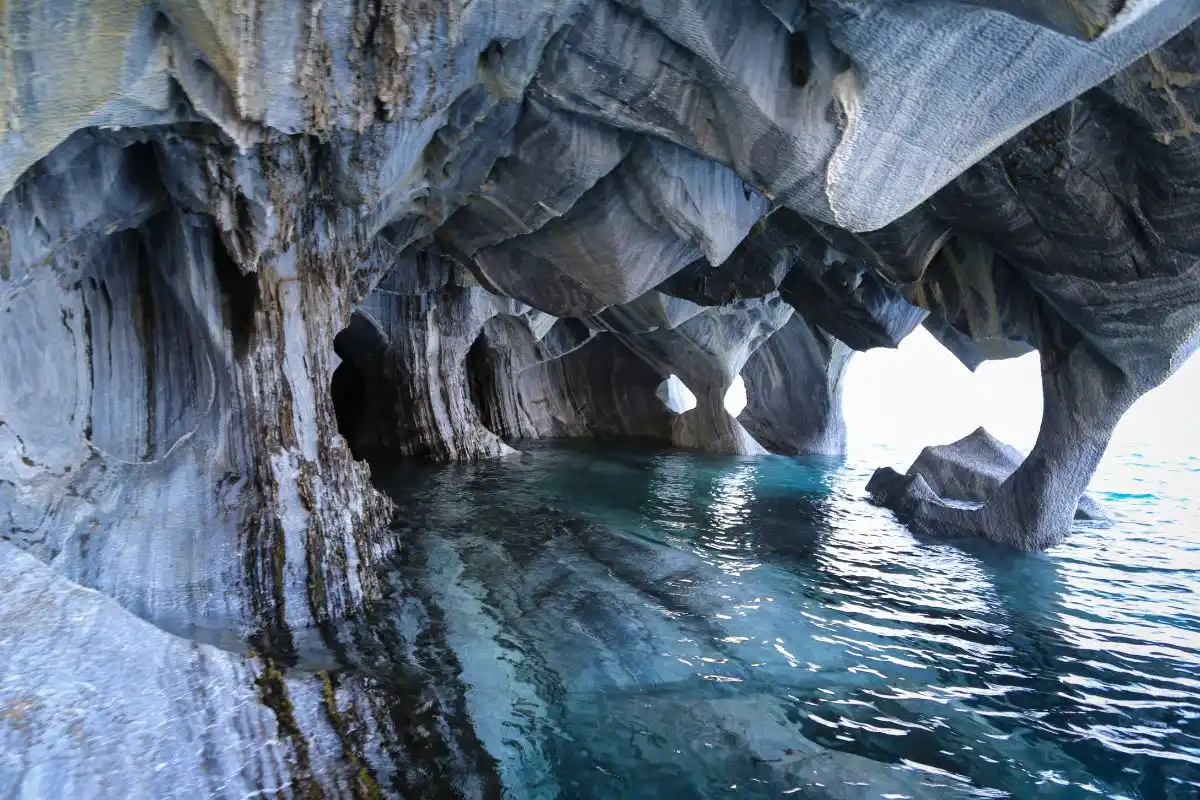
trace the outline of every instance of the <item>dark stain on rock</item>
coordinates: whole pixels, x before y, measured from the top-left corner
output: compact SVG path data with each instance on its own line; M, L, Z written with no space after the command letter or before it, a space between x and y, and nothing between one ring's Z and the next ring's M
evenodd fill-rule
M7 227L0 226L0 279L7 281L11 279L11 236Z
M326 672L319 672L316 677L322 682L322 695L324 708L330 724L338 738L343 756L351 772L351 793L355 800L381 800L383 795L377 783L376 778L363 754L362 725L353 704L349 704L345 712L339 709L336 693L337 675Z
M282 671L270 657L265 657L263 670L256 681L262 703L274 713L280 736L289 743L292 757L292 777L296 796L309 800L316 800L325 796L312 773L308 743L294 716L294 710Z
M83 318L83 343L87 365L89 385L95 386L95 372L93 358L93 334L91 313L86 298L82 304ZM84 425L83 434L85 441L90 443L93 433L91 408L89 403L87 419ZM96 285L94 279L89 281L94 291Z
M137 285L137 315L141 339L145 373L146 432L145 457L152 459L155 455L156 393L157 352L156 317L157 310L154 298L154 269L150 254L145 250L145 239L139 241L136 287Z

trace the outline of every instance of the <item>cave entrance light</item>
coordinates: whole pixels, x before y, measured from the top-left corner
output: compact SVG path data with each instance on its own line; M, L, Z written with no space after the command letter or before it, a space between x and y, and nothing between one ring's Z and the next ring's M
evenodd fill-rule
M725 409L731 416L736 418L745 408L747 404L747 396L745 384L741 375L737 375L733 380L723 399L723 405Z
M695 395L675 374L671 374L661 383L656 391L656 395L674 414L682 414L695 408L697 404Z

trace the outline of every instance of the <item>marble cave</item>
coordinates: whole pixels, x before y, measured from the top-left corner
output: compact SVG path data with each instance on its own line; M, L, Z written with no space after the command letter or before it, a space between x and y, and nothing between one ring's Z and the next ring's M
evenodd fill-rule
M371 478L398 465L495 461L500 477L532 441L569 439L667 446L718 454L838 457L845 447L841 381L855 353L894 346L921 325L967 367L1037 352L1045 413L1032 452L1019 452L984 431L926 451L907 473L879 468L859 500L885 507L916 536L1041 552L1105 511L1084 493L1116 425L1133 403L1178 370L1200 341L1200 0L9 0L0 3L0 797L427 797L574 796L496 743L505 740L463 686L481 687L444 617L452 572L413 516ZM662 559L579 532L594 567ZM868 758L813 750L802 763L820 774L874 769ZM745 399L736 417L724 405L731 388Z

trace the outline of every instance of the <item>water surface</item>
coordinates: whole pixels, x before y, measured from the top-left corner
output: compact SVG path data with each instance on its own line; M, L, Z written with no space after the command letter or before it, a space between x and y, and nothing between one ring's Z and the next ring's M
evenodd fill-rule
M527 445L523 456L497 462L400 471L383 478L401 505L401 549L388 577L398 598L419 590L455 657L471 724L512 797L1054 797L1195 798L1200 792L1200 550L1184 487L1198 483L1200 462L1140 463L1135 452L1119 458L1124 491L1100 495L1118 517L1113 527L1084 529L1050 553L1032 555L918 539L864 499L871 463L776 457L745 458L577 445Z

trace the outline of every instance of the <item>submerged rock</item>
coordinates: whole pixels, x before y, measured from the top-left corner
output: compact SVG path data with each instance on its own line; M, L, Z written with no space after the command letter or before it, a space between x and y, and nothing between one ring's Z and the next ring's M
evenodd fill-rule
M32 556L0 540L0 575L5 587L0 633L7 679L0 684L0 787L9 793L38 797L225 797L254 795L378 797L460 793L470 796L493 796L498 789L491 761L468 728L451 730L463 689L451 680L432 685L426 678L397 677L405 668L401 656L429 665L438 641L426 620L421 643L402 651L403 627L422 629L422 621L409 612L391 632L397 663L364 673L336 664L292 664L234 649L225 649L180 638L130 614L111 599L73 583Z

